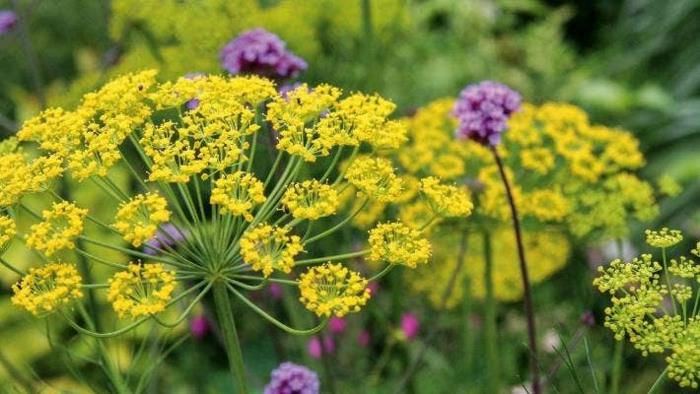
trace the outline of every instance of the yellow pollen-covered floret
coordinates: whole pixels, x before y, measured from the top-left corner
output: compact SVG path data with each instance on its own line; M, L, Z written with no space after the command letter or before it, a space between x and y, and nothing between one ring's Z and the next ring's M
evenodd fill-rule
M340 264L334 264L329 262L322 265L310 268L299 277L300 300L308 310L320 317L342 317L351 312L357 312L366 304L370 297L370 291L367 287L368 281L357 273L352 271Z

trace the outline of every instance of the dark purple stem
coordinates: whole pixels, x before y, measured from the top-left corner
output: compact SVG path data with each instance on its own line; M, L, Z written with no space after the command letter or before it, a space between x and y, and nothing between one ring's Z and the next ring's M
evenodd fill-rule
M506 192L511 211L512 219L517 246L522 280L524 292L524 308L527 319L528 339L530 351L530 365L533 383L532 387L534 394L540 394L539 370L537 352L536 331L533 306L532 295L522 238L521 229L519 218L511 187L506 175L502 161L495 147L491 145L491 149L500 173Z

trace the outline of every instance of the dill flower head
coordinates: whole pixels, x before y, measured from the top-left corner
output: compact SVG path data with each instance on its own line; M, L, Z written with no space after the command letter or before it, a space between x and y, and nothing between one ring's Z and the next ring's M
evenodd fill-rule
M445 217L465 217L471 214L473 207L469 193L465 188L460 188L454 185L447 185L441 184L438 178L434 177L421 178L421 191L426 198L430 206L437 215Z
M316 220L323 217L335 214L337 208L339 204L339 199L337 191L331 186L320 182L315 180L308 180L290 185L282 197L281 203L287 208L294 218L303 219Z
M328 317L333 316L342 317L351 312L357 312L366 304L370 297L370 291L367 287L368 281L358 274L339 264L334 264L329 262L319 266L309 268L306 272L300 275L299 280L300 300L306 308L320 317Z
M5 250L3 249L16 234L16 224L14 220L10 217L5 215L0 215L0 250Z
M165 265L158 263L151 263L147 264L131 263L126 270L115 273L109 280L109 288L107 296L119 318L130 318L134 319L144 316L152 315L164 311L166 307L172 298L172 294L175 289L175 272L166 270Z
M477 84L469 85L462 90L453 110L453 114L460 122L456 133L459 138L470 139L482 144L495 146L500 142L501 134L506 129L509 116L520 109L521 95L504 85L493 81L484 81Z
M668 373L668 377L677 382L680 387L696 389L700 388L700 320L696 317L690 318L686 328L676 343L672 348L672 353L666 358L669 368Z
M370 251L369 260L373 262L385 262L389 264L399 264L407 266L411 268L415 268L419 265L426 264L431 256L431 246L427 239L423 238L420 232L413 228L407 226L400 222L380 224L369 232L369 239Z
M306 367L289 362L283 362L271 373L270 380L264 389L264 394L316 394L320 393L320 383L317 374Z
M294 265L294 257L304 250L301 242L301 238L295 235L289 235L290 228L286 227L278 227L265 224L261 224L256 227L245 232L241 238L240 243L240 254L244 262L250 265L254 271L262 271L264 276L267 277L275 270L281 271L285 273L289 273Z
M83 232L84 224L84 220L89 210L79 208L73 203L65 202L53 203L51 210L43 210L42 215L43 221L37 224L32 225L26 240L27 246L43 252L47 256L51 256L56 252L63 249L75 249L74 240Z
M221 205L220 214L230 214L234 216L241 216L247 221L253 220L252 211L254 207L263 203L266 199L264 191L263 183L256 178L253 174L242 171L237 171L231 174L228 174L216 180L211 194L210 201L211 205Z
M67 305L76 299L82 298L83 294L81 290L82 279L74 265L60 262L53 262L38 268L30 268L28 274L11 287L14 294L11 300L14 305L20 306L35 315L40 315L50 313L63 306Z
M350 163L345 174L345 179L358 189L360 195L383 202L391 202L400 196L402 189L402 184L401 180L395 173L390 160L378 157L360 156Z
M678 230L671 230L667 228L663 228L658 231L646 229L645 233L646 237L646 243L653 247L662 248L666 248L671 247L679 243L683 240L683 234Z
M0 36L8 33L12 31L16 25L18 20L16 13L12 11L8 10L0 10Z
M123 238L137 248L156 235L159 225L167 222L170 218L170 213L166 199L154 193L146 193L137 195L128 201L121 204L115 216L116 221L113 225L116 230L122 234Z
M220 58L222 67L232 74L247 73L256 74L278 79L294 78L302 71L306 69L307 65L305 61L292 53L286 47L286 43L276 35L261 28L257 28L241 33L221 50Z
M22 197L31 193L36 193L44 191L50 186L51 182L63 173L62 158L55 156L40 156L34 159L30 159L17 144L17 139L11 138L3 144L4 148L0 150L0 208L11 206L19 202Z

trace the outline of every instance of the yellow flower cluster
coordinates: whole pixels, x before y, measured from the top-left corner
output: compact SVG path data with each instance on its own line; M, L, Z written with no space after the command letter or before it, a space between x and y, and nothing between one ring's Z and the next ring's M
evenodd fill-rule
M175 289L175 272L166 270L162 264L154 263L145 264L131 263L125 271L118 272L109 279L109 288L107 296L119 318L130 318L134 319L155 314L164 311L172 298L172 294Z
M397 264L404 265L410 268L415 268L419 265L426 264L431 256L431 246L427 239L423 238L420 232L399 222L380 224L369 232L369 240L370 250L369 261L376 263L383 262L390 264Z
M605 309L605 326L613 332L617 340L623 340L626 336L644 356L655 353L667 353L665 359L668 364L667 375L681 386L696 389L700 386L700 324L696 313L698 306L688 302L696 298L694 289L689 283L700 282L700 267L692 260L681 256L679 260L671 259L668 269L664 271L665 261L663 266L649 254L644 254L628 262L617 259L611 262L608 266L599 268L599 275L592 283L599 291L610 295L612 305ZM667 248L681 241L682 235L679 231L664 229L660 231L647 231L647 242L654 247ZM673 303L672 308L668 306L667 302Z
M366 304L370 297L370 291L367 287L368 281L357 273L349 270L340 264L334 264L329 262L320 266L309 268L305 273L301 274L299 280L300 300L306 308L320 317L328 317L333 316L342 317L351 312L357 312Z
M431 264L406 273L405 278L413 291L425 295L434 307L442 308L446 285L450 280L458 262L461 236L450 230L437 228L431 237L434 253ZM517 248L511 227L500 227L491 233L492 253L492 275L494 296L497 300L505 302L514 302L522 299L523 291L520 271L518 265ZM523 238L532 285L542 283L564 267L570 255L570 245L566 236L556 231L544 229L537 231L524 231ZM484 258L483 237L478 233L472 233L467 238L466 259L462 269L456 279L455 286L444 304L444 308L452 308L460 304L466 292L479 299L483 299L486 291L484 278L486 262Z
M381 202L391 202L401 195L402 185L401 179L395 173L390 160L382 158L366 156L361 156L354 159L349 165L345 174L347 181L358 189L360 195L371 199L375 199Z
M237 171L216 179L209 202L213 205L220 205L222 214L230 214L234 216L241 216L247 221L253 221L252 211L254 207L265 202L264 187L263 183L252 174L242 171Z
M44 190L49 186L50 182L60 176L63 172L62 161L59 157L51 156L41 156L31 160L18 146L16 138L11 138L2 142L0 150L0 208L14 205L26 194L39 192Z
M262 271L264 276L267 277L275 270L281 271L288 274L294 266L294 257L304 250L300 237L293 235L289 235L290 228L286 227L279 227L263 224L243 233L240 242L240 253L243 261L250 265L254 271Z
M303 219L316 220L320 218L335 214L339 203L339 199L337 191L331 186L320 182L315 180L308 180L290 185L281 200L282 204L287 208L294 218Z
M68 202L53 203L51 210L43 210L42 215L43 221L39 223L32 225L26 240L27 246L42 252L47 256L51 256L56 252L63 249L73 249L75 239L83 232L84 220L89 210L78 208L75 204Z
M0 250L5 250L3 249L16 234L16 224L14 220L10 217L5 215L0 215Z
M683 236L680 230L670 230L667 228L663 228L659 231L649 230L649 229L645 231L646 241L647 244L653 247L660 248L668 248L673 246L679 243L683 240Z
M159 225L167 222L170 218L170 212L168 209L166 199L154 193L138 194L128 201L121 204L116 214L116 220L113 226L118 232L122 234L123 238L134 246L139 247L146 241L152 238L156 235Z
M591 124L585 112L573 105L558 103L547 103L540 106L525 103L520 111L512 115L498 150L503 159L518 207L526 222L531 218L540 223L564 223L576 237L610 238L625 235L631 218L645 222L658 214L658 208L651 185L631 173L644 165L644 159L633 135L625 131ZM453 137L457 122L451 115L454 99L441 99L427 105L406 121L409 141L397 151L395 158L402 168L416 176L434 176L440 179L463 179L478 192L477 213L500 220L507 220L510 214L503 185L491 152L479 143L458 140Z
M145 153L152 162L149 181L159 181L186 183L191 176L200 174L204 177L210 176L205 170L216 172L223 171L245 161L244 151L249 148L249 143L243 137L258 132L261 126L255 123L256 110L261 102L278 96L271 81L257 77L241 77L227 78L215 76L202 76L193 78L181 78L174 83L163 83L150 97L158 109L181 108L188 100L197 99L199 105L186 111L177 122L168 120L158 124L149 122L145 125L143 135L140 141Z
M421 180L421 191L427 199L429 205L438 216L447 217L465 217L471 214L473 207L468 189L450 185L441 184L439 179L435 177L426 177Z
M18 282L12 286L14 294L11 300L14 305L20 306L35 315L40 315L50 313L63 306L67 305L76 299L82 298L83 294L81 288L82 279L74 265L58 262L53 262L38 268L31 268L27 274Z

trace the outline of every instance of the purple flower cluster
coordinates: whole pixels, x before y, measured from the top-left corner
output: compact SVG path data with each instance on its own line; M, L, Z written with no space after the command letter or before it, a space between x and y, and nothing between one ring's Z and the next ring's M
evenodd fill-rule
M11 31L16 25L18 20L17 15L15 12L7 10L0 10L0 35L3 35Z
M264 394L318 394L320 391L320 384L317 374L305 367L288 362L284 362L276 369L272 371L270 380L264 390Z
M519 110L522 96L505 85L491 81L484 81L477 84L469 85L462 90L453 110L453 115L458 119L459 123L456 133L457 138L470 139L485 145L496 146L500 141L501 134L506 128L508 119L512 113Z
M251 73L277 79L294 78L307 68L307 62L287 50L285 42L276 35L261 28L256 28L242 33L226 45L220 53L220 59L223 68L232 74Z

